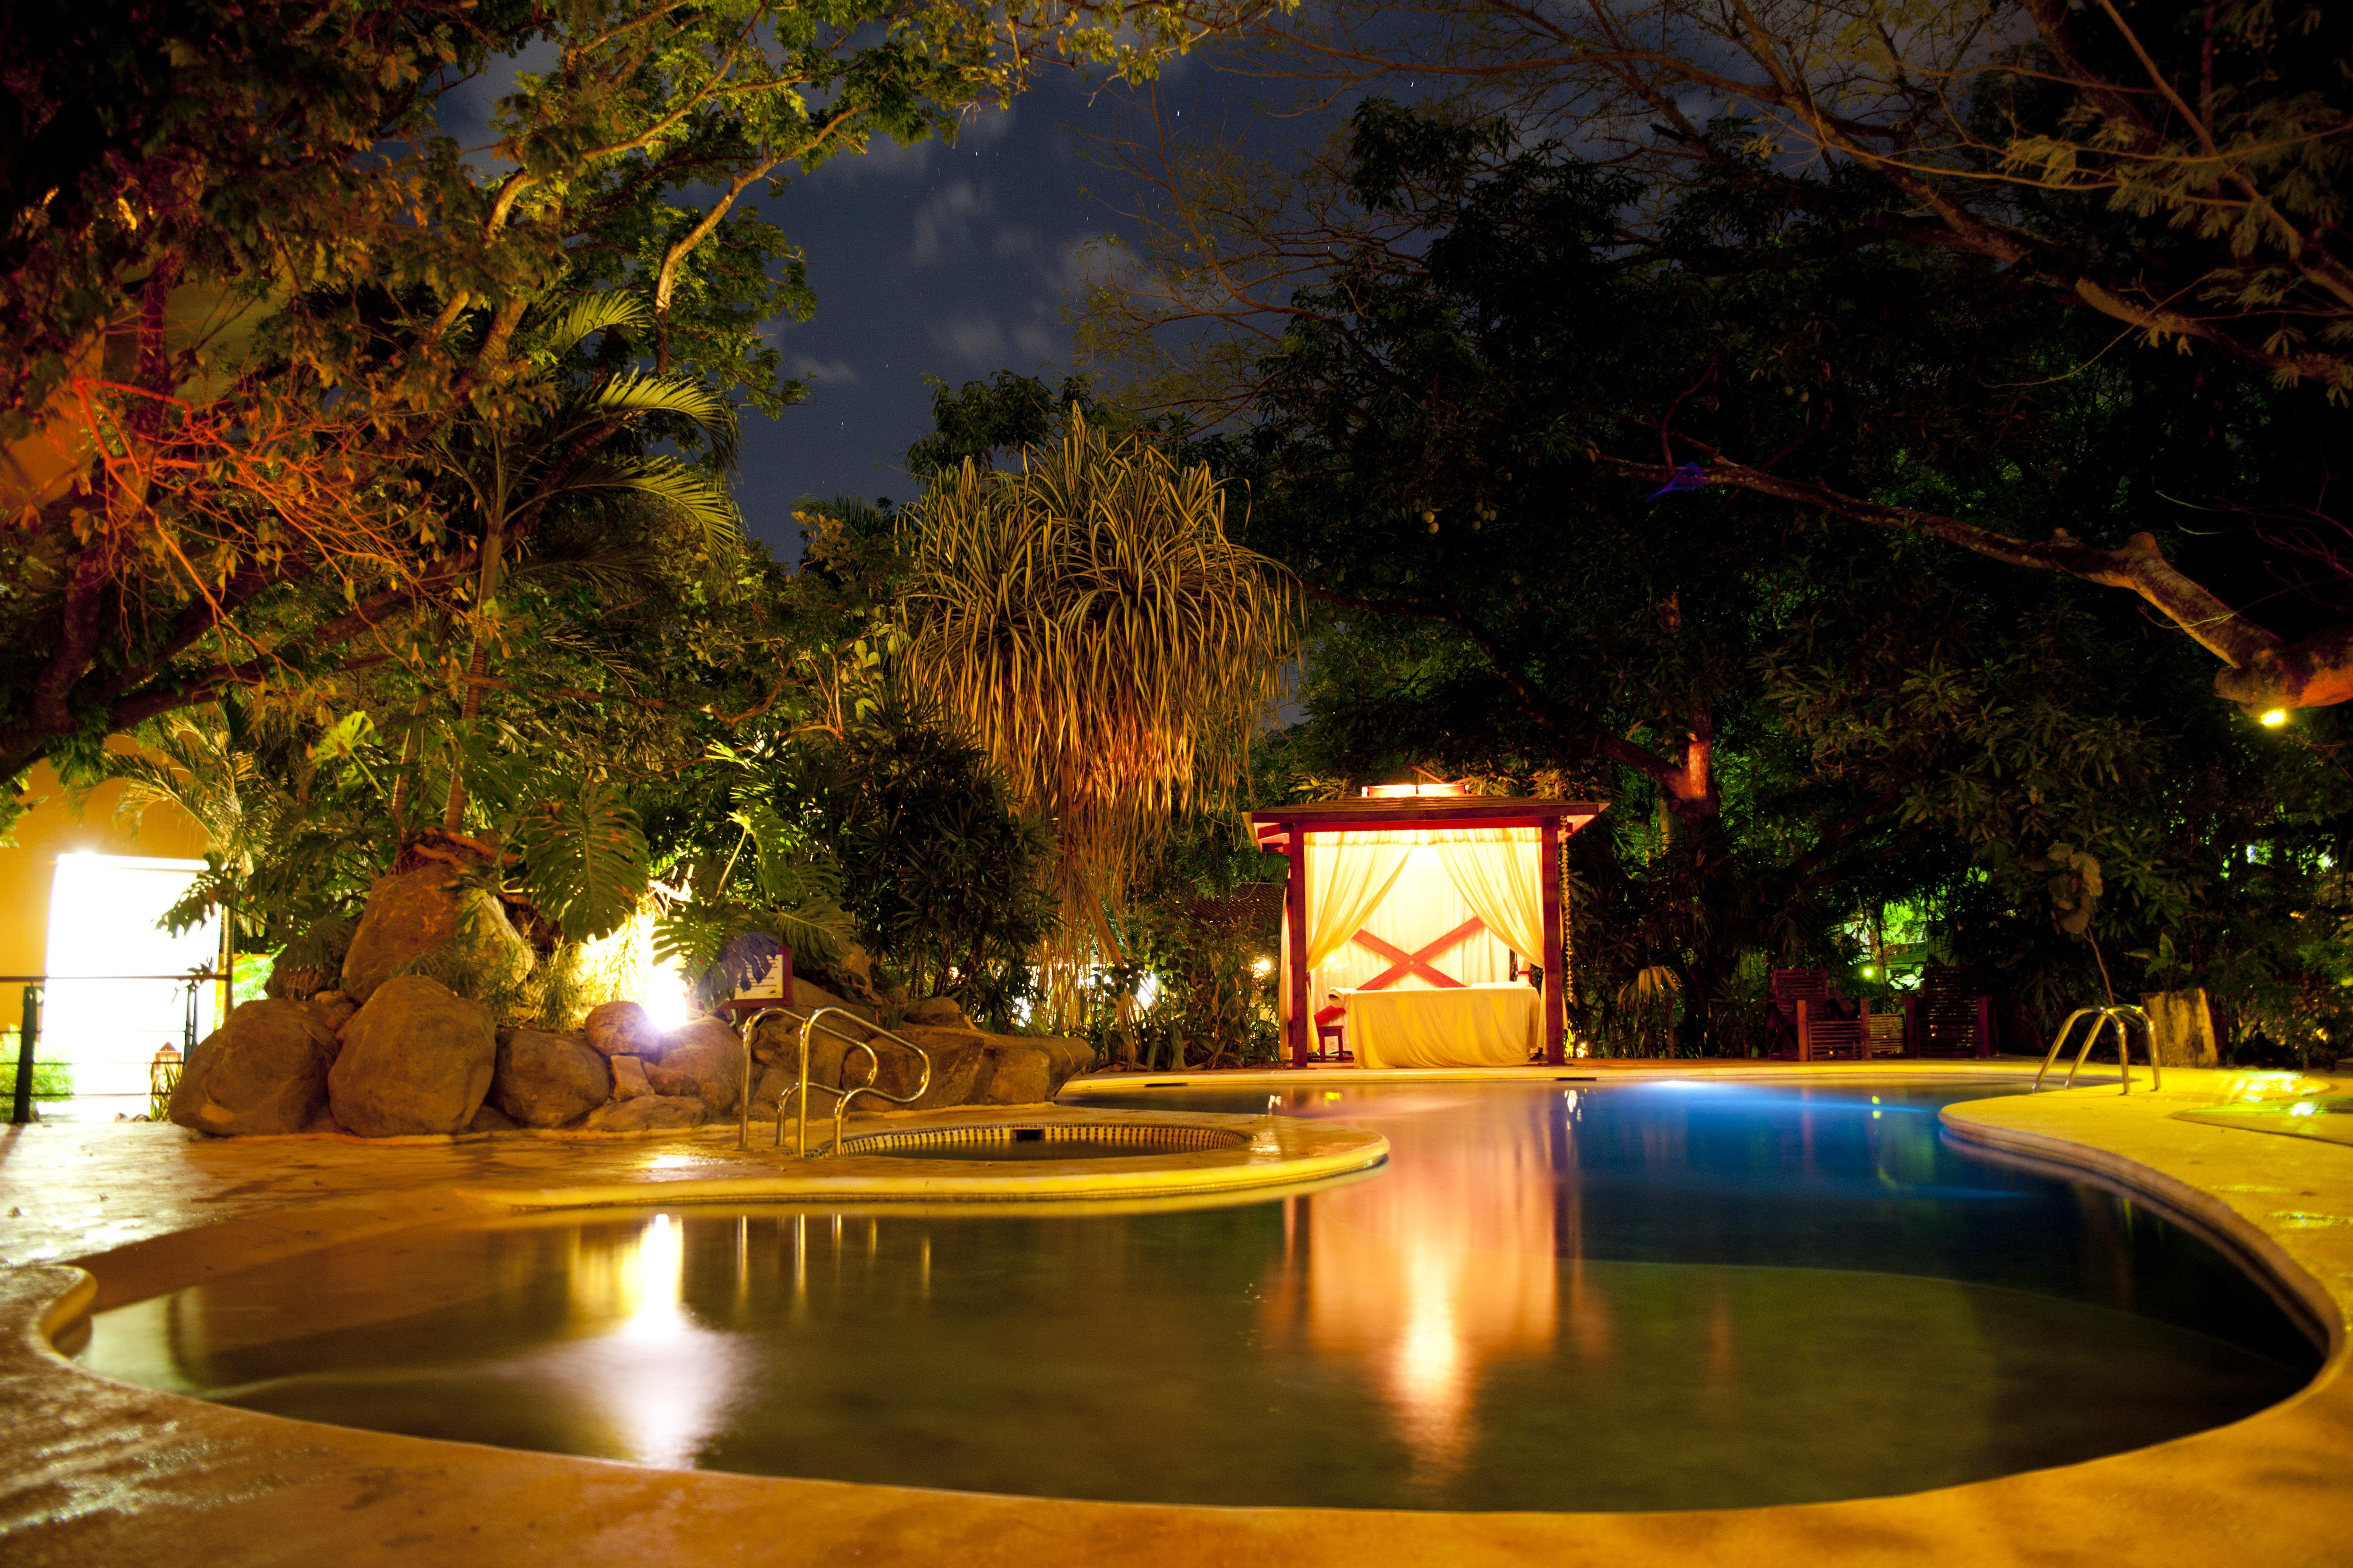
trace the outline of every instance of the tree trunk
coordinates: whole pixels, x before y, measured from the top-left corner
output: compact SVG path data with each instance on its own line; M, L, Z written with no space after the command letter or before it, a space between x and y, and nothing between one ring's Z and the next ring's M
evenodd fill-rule
M502 540L502 518L494 518L486 531L475 607L477 624L474 630L459 723L471 721L480 711L489 647L488 629L482 623L491 612L497 587ZM444 831L452 835L461 832L467 798L461 758L453 757L451 777L442 824Z

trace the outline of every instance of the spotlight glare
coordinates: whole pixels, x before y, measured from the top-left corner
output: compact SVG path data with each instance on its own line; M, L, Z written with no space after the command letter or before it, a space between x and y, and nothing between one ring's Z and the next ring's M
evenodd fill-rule
M2278 727L2285 723L2288 718L2288 711L2283 709L2273 709L2261 713L2259 721L2265 727Z

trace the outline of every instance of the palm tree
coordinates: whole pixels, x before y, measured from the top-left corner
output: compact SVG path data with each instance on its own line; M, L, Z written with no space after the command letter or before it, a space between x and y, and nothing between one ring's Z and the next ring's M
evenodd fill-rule
M1228 804L1246 767L1250 736L1280 701L1299 640L1300 600L1295 582L1282 567L1226 537L1223 491L1204 465L1184 468L1144 438L1108 437L1073 407L1060 444L1025 450L1019 471L980 470L971 460L938 477L902 525L912 569L910 669L916 683L959 719L1013 785L1019 806L1055 823L1062 957L1075 961L1089 941L1116 963L1123 946L1105 911L1122 905L1134 875L1166 844L1176 815Z
M434 443L433 460L480 531L480 564L473 597L473 631L459 721L472 721L480 711L505 556L547 510L568 502L627 493L673 511L700 527L705 553L715 563L732 555L741 543L740 516L722 482L672 457L620 450L616 439L658 416L682 421L707 442L718 468L733 466L736 437L734 412L723 396L697 378L675 374L585 375L574 369L581 344L599 332L642 332L653 319L646 304L625 292L601 292L575 298L526 328L519 340L533 372L541 412L517 428L494 416L457 425ZM442 826L450 835L461 829L467 797L462 767L453 766ZM396 795L397 815L413 752L413 727Z

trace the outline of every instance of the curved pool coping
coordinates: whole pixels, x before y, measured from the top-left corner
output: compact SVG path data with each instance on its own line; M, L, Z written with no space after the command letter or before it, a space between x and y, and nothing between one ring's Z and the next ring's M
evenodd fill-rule
M859 1120L852 1136L877 1132L1061 1121L1158 1126L1207 1126L1243 1134L1248 1142L1235 1148L1177 1150L1150 1155L1008 1163L855 1153L802 1161L775 1152L759 1173L681 1178L664 1182L652 1198L643 1181L470 1185L453 1189L464 1197L515 1210L691 1204L824 1202L1100 1203L1244 1193L1313 1183L1372 1168L1388 1158L1388 1140L1365 1129L1277 1117L1068 1108L1052 1106L955 1110ZM754 1129L752 1159L765 1153Z
M1293 1564L1737 1562L1742 1564L1982 1563L2197 1564L2339 1563L2352 1558L2353 1387L2345 1376L2353 1300L2353 1148L2179 1121L2171 1111L2229 1097L2231 1075L2168 1071L2166 1093L2118 1096L2114 1084L1954 1105L1944 1118L1957 1135L2121 1183L2200 1221L2321 1315L2332 1345L2320 1373L2296 1395L2229 1426L2084 1463L1910 1495L1762 1509L1648 1514L1454 1514L1409 1511L1203 1508L1061 1500L681 1471L413 1438L281 1419L115 1383L81 1370L53 1346L98 1300L91 1274L55 1263L0 1272L0 1421L13 1462L0 1483L0 1542L11 1564L473 1562L526 1552L533 1560L966 1564L1029 1568L1055 1563ZM483 1208L451 1188L400 1204L406 1224ZM287 1247L319 1244L319 1211L274 1209ZM203 1232L187 1230L157 1242L201 1249ZM1885 1078L1886 1072L1807 1073L1772 1076Z

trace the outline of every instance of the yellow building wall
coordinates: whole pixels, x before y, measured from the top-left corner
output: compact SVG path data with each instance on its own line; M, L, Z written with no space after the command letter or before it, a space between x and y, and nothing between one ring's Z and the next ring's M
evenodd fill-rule
M135 835L114 817L124 784L114 780L90 793L78 812L67 801L66 789L46 763L34 768L24 798L38 797L39 803L16 823L11 846L0 847L0 975L41 974L47 963L50 896L58 856L85 850L105 855L189 859L200 858L209 841L199 824L176 807L166 805L151 807ZM0 1027L16 1022L16 986L0 987Z

